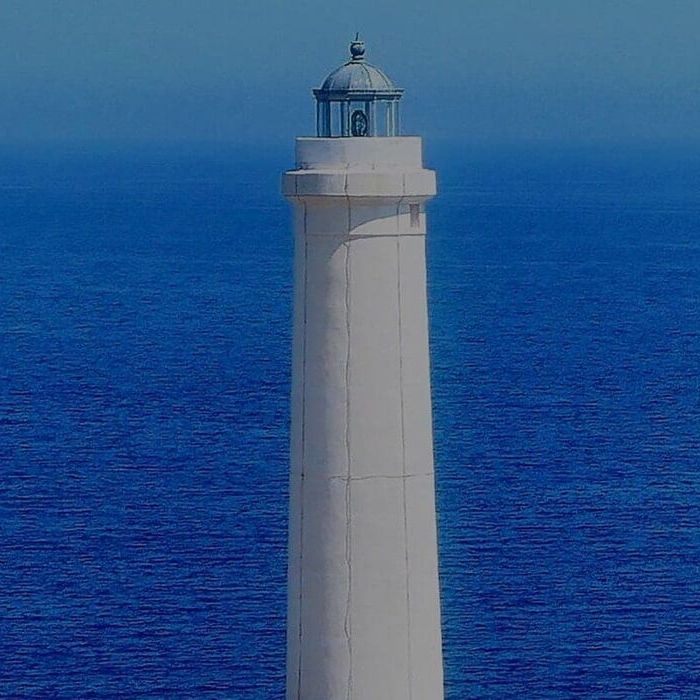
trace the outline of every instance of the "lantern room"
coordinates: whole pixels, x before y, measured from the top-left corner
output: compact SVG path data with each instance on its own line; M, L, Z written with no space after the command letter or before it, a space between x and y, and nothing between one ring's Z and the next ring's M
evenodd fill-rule
M382 70L365 61L365 44L357 36L350 46L351 59L328 75L321 87L313 91L316 101L317 137L335 137L400 136L399 101L404 91L397 88Z

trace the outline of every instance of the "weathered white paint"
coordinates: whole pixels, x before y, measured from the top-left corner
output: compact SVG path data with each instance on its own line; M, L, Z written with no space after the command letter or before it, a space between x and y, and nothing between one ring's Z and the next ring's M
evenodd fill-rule
M297 169L284 175L283 192L295 205L295 279L290 508L287 700L441 700L443 692L426 300L424 203L435 194L435 173L422 168L421 139L413 137L388 138L303 138L297 140ZM411 227L411 207L419 207L420 215Z

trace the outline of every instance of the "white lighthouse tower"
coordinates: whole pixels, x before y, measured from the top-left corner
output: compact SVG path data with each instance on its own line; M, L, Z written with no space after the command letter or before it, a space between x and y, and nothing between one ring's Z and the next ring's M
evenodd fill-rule
M287 700L442 700L443 689L425 272L425 202L435 194L435 172L423 168L421 138L400 136L399 103L402 94L382 71L366 63L364 43L357 39L350 45L351 59L328 76L316 94L317 137L296 139L296 169L284 174L283 192L295 205L295 279L290 502Z

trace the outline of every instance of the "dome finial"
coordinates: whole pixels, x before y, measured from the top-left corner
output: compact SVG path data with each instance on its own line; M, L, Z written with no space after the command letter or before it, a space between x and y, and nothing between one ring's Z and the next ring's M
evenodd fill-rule
M363 42L359 37L359 32L357 32L354 40L350 44L350 53L352 57L352 61L360 61L364 60L365 48L364 40Z

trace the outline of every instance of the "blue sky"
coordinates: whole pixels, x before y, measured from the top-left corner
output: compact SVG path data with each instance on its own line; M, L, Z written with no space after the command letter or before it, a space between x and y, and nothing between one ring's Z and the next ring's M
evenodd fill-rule
M98 139L281 142L312 131L313 106L310 89L346 57L348 41L358 29L367 43L369 60L382 67L405 90L404 121L408 131L439 140L472 143L549 141L574 143L665 142L700 142L700 2L693 0L491 0L472 1L358 0L343 2L301 0L1 0L0 5L0 142Z

